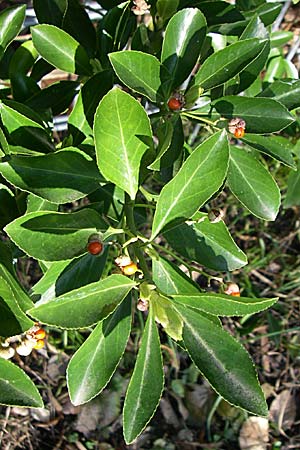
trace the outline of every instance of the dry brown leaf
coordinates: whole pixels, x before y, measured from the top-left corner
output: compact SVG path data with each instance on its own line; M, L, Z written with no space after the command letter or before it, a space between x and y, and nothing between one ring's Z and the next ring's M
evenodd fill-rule
M284 431L289 429L294 424L296 416L296 403L295 396L288 390L284 390L274 399L271 405L270 410L270 420L276 423L280 432L285 435Z
M240 431L239 440L240 450L267 450L267 446L269 439L268 433L269 429L268 419L260 417L249 417L244 423Z
M180 425L178 418L173 408L169 399L164 397L165 398L162 398L159 406L163 416L166 422L167 423L171 425L175 428L177 429L181 426Z
M81 410L78 416L75 426L75 430L81 432L87 437L89 437L91 431L96 430L101 418L101 406L99 398L97 398L84 405Z

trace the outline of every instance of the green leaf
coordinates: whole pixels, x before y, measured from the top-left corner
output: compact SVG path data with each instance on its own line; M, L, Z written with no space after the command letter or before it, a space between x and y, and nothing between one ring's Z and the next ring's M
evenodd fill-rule
M33 326L33 321L27 317L20 307L14 292L11 288L9 284L4 277L0 276L0 290L1 308L2 312L1 317L1 323L0 336L5 337L20 334Z
M50 108L53 115L58 115L68 110L72 101L76 94L79 83L72 81L63 80L57 83L53 83L53 84L44 89L40 90L29 98L25 103L27 105L36 111L37 110L42 112Z
M13 156L7 161L0 164L0 172L7 181L16 187L24 191L30 192L51 202L59 204L71 202L83 197L98 188L99 183L102 179L95 163L86 154L75 148L69 147L51 154L40 156Z
M256 98L241 96L226 96L214 102L214 106L220 115L229 119L240 117L246 121L246 132L263 134L264 133L271 133L279 131L291 124L295 119L281 103L269 98Z
M246 208L256 216L262 219L270 221L275 220L280 206L280 192L278 186L269 172L255 157L243 150L237 147L231 146L230 151L230 160L227 179L228 185L231 191Z
M107 225L96 211L88 208L74 213L61 213L41 211L27 214L17 219L6 226L5 231L15 243L19 247L26 253L34 258L46 261L51 261L66 260L85 253L89 237L99 231L106 231Z
M31 30L33 43L40 55L47 61L59 69L71 73L76 73L80 75L91 75L92 69L90 65L89 58L85 50L74 38L64 31L52 25L45 25L36 25Z
M54 146L49 135L47 133L44 127L37 121L33 120L30 116L31 110L23 105L15 102L7 101L5 104L0 102L0 111L2 122L14 144L41 152L48 152L54 150Z
M35 48L34 48L33 44L31 40L27 40L20 45L14 53L10 61L9 66L9 72L10 78L14 77L19 75L26 76L34 64L39 55Z
M0 183L0 227L2 228L17 217L19 216L19 211L14 194L6 185Z
M211 223L206 214L198 213L195 222L182 224L171 229L165 232L164 235L171 247L181 255L200 264L217 271L232 271L242 267L247 263L247 257L235 243L223 221L215 223Z
M154 216L151 240L170 222L175 219L183 220L192 216L221 186L226 175L228 163L228 144L225 130L216 133L198 146L188 158L177 174L162 190L158 199L156 211Z
M271 32L270 37L271 43L271 47L273 48L277 48L287 44L287 43L293 39L293 35L294 36L292 31L279 30L277 31Z
M183 272L174 264L167 260L161 257L153 257L152 262L153 280L158 289L166 295L181 294L185 293L188 294L196 294L200 292L196 284Z
M83 86L80 90L76 103L68 119L69 129L75 145L79 145L86 137L94 135L92 130L95 111L100 101L103 97L113 86L113 72L110 70L105 70L91 77Z
M131 296L129 295L121 304L113 314L97 325L86 341L72 357L67 369L67 376L68 388L71 400L74 405L79 405L88 402L102 391L108 383L116 369L125 350L129 336L131 327Z
M157 58L152 55L136 51L121 51L119 52L111 53L109 56L110 61L119 79L127 86L134 91L146 96L150 101L155 102L163 101L166 99L163 92L162 82L170 76L160 63Z
M206 18L209 27L212 27L213 30L218 28L214 26L222 24L232 23L244 20L244 16L238 10L235 5L228 4L227 2L214 0L208 1L199 0L195 2L197 7L202 11Z
M106 247L102 255L96 256L89 254L84 255L71 261L61 261L53 263L41 279L33 286L32 290L33 294L39 296L39 300L43 302L59 296L72 290L99 280L103 272L107 260L108 248Z
M159 140L159 144L157 150L157 155L154 161L149 165L149 169L156 170L158 171L171 166L176 160L179 156L183 148L184 142L184 136L182 122L180 115L175 115L167 121L161 124L161 126L157 129L156 133Z
M216 294L210 293L204 294L198 293L195 295L172 295L174 300L184 306L188 307L217 316L243 316L256 313L265 310L277 302L278 298L256 298L236 297L224 294Z
M39 302L31 309L27 312L34 318L46 324L65 329L72 329L89 327L104 319L111 314L135 285L134 281L122 275L114 275L109 276L103 280L81 287L49 301L41 303Z
M64 14L66 13L68 2L68 0L33 0L33 5L35 13L39 23L46 23L58 26L58 27L62 27Z
M156 5L157 15L165 21L166 20L173 16L176 12L179 4L179 0L157 0Z
M183 272L173 263L161 257L156 257L152 259L153 280L159 290L165 294L172 296L176 294L185 294L194 295L199 294L199 289L197 285ZM218 317L208 314L202 311L198 311L198 313L206 317L217 325L221 327L221 323Z
M262 98L272 98L280 103L285 106L288 110L292 110L300 106L300 80L277 80L272 83L265 89L259 93L257 97Z
M146 112L143 108L140 103L128 94L118 89L112 89L101 101L95 115L94 130L97 160L99 168L104 177L124 190L134 199L139 185L139 170L142 157L152 143L152 134L149 119Z
M296 168L295 163L293 159L292 153L289 147L289 143L288 140L285 147L280 139L276 136L264 136L246 133L242 141L251 147L261 152L270 156L275 159L280 161L284 164L294 169Z
M183 339L187 349L193 361L218 394L230 403L245 410L257 415L266 416L268 413L267 405L261 388L258 383L257 376L253 363L249 355L239 342L221 328L202 316L197 314L197 312L180 305L177 302L176 306L178 310L182 315L184 322Z
M280 2L273 2L267 3L263 2L259 7L257 7L255 12L258 14L261 20L264 24L266 26L273 24L276 18L279 14L282 9L282 3ZM244 12L245 17L248 18L252 17L253 13L253 11L247 11L249 12Z
M241 36L240 39L259 38L266 40L264 45L262 49L254 59L248 64L244 70L239 73L239 82L238 91L235 91L235 93L239 92L244 91L250 86L258 79L259 75L265 66L266 62L267 62L270 50L270 45L269 36L267 31L259 17L255 14L248 24Z
M163 391L164 379L159 336L157 328L151 308L143 334L141 346L139 350L134 370L126 394L123 412L123 423L124 435L126 444L133 442L142 432L155 413Z
M12 272L10 272L6 266L1 261L0 266L0 275L2 279L4 279L9 286L12 293L11 297L15 299L20 309L24 312L33 306L33 303L26 292L23 289ZM2 248L1 249L2 256L4 252Z
M203 14L196 8L187 8L176 13L170 20L166 28L162 49L161 58L162 63L172 76L173 81L171 89L178 86L189 76L197 61L203 43L206 35L206 20Z
M97 40L95 30L83 5L77 0L34 0L34 7L39 24L44 23L54 25L63 29L80 42L86 49L88 53L92 56L95 52Z
M155 291L150 294L150 302L156 322L162 325L164 330L170 337L176 341L182 341L183 322L181 317L178 313L174 308L171 300Z
M207 58L200 68L195 77L195 84L199 85L206 90L213 88L222 84L234 77L246 67L262 50L265 44L265 40L261 40L256 38L251 38L234 43L223 49L218 51Z
M2 58L4 52L11 41L17 36L20 31L24 21L26 12L26 5L13 6L15 7L6 8L1 12L0 17L0 58Z
M52 203L37 196L32 194L27 195L27 205L26 214L33 212L42 211L53 211L57 212L58 208L58 204Z
M284 202L284 207L287 208L294 206L299 206L300 204L300 163L298 163L297 170L296 172L293 172L289 174L287 185L287 189L286 196Z
M0 358L0 404L5 405L13 406L30 407L35 408L44 406L42 399L37 389L31 380L22 369L15 365L11 362Z

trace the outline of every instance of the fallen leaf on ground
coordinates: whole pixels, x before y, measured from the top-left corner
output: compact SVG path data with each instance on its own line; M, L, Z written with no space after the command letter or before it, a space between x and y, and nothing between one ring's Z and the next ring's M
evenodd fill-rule
M296 416L296 403L295 396L288 390L283 390L273 401L270 407L270 420L276 423L280 432L285 435L284 431L290 429L293 424L294 424Z

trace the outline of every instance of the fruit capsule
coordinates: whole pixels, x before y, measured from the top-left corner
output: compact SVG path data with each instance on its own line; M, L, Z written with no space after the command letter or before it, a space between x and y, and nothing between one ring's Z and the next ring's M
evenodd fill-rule
M130 264L123 267L122 268L123 273L128 276L134 275L137 272L138 268L136 264L132 262Z
M42 349L43 348L45 344L43 339L38 339L36 343L33 348L37 350L40 349Z
M103 245L100 241L96 241L96 240L88 243L87 249L90 254L94 255L98 255L102 253L103 249Z
M239 127L235 130L234 135L236 138L240 138L244 137L245 133L245 132L244 128L240 127Z
M224 292L225 292L225 294L232 296L240 297L240 291L239 286L235 283L230 283L232 282L228 283L226 288Z
M39 329L34 333L35 337L37 340L44 339L46 337L46 333L44 329L41 328Z
M168 102L168 106L170 110L175 111L176 111L180 110L182 106L182 102L178 99L175 97L171 97Z

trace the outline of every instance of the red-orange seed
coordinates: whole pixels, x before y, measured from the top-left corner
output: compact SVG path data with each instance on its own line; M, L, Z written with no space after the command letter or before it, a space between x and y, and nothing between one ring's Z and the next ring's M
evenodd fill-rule
M102 253L103 249L103 244L101 242L97 241L92 241L88 244L87 248L88 252L93 255L98 255Z
M172 111L180 110L182 106L182 105L179 99L175 98L176 97L171 97L168 102L168 105L169 109L174 110Z

